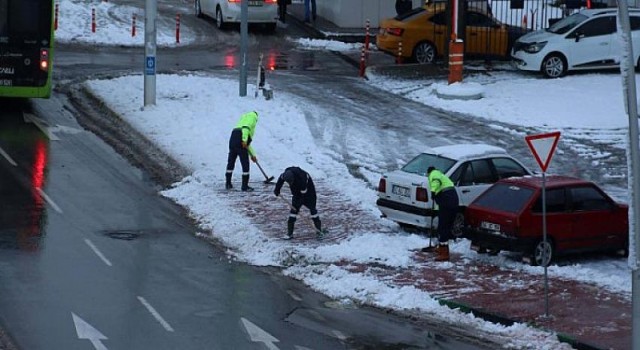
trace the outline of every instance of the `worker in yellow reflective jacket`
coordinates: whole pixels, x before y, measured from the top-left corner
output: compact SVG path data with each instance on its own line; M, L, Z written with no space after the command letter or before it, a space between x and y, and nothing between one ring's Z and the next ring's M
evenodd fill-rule
M248 186L250 173L249 156L254 163L257 162L256 154L251 145L258 119L258 114L255 110L242 115L232 132L229 141L229 146L228 161L225 175L226 179L225 189L233 189L231 181L232 175L237 157L240 158L242 169L242 182L241 191L253 191L253 188Z
M438 225L437 230L439 239L439 244L436 250L437 254L436 261L449 261L449 247L448 242L453 237L451 233L459 205L459 199L453 182L444 174L431 165L427 170L429 186L431 193L431 197L438 205Z

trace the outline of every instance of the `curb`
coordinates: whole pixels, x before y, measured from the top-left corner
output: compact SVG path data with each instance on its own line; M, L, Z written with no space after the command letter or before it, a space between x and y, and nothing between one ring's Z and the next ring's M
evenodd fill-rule
M436 299L441 305L446 306L452 309L461 311L465 313L470 313L474 316L489 322L496 323L506 326L510 326L520 322L502 315L493 313L475 308L466 304L444 299ZM547 332L554 333L559 341L571 345L574 349L581 350L607 350L604 348L598 347L588 343L575 339L573 336L537 326L532 324L526 324L529 326Z

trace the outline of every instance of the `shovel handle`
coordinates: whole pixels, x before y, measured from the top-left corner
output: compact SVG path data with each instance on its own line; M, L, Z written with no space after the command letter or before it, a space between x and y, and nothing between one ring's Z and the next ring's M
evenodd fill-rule
M265 178L269 178L268 177L258 162L257 161L255 162Z

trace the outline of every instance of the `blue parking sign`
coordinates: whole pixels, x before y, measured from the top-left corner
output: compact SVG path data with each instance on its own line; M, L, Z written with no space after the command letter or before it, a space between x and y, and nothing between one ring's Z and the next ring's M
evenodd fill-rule
M156 57L154 56L148 56L146 57L145 70L145 74L148 75L155 75L156 67Z

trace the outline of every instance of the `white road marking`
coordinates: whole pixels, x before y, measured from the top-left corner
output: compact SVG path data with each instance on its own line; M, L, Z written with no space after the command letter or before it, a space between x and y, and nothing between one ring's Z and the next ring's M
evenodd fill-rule
M267 349L272 350L280 350L276 345L272 344L280 341L245 318L241 318L241 322L248 334L252 342L256 342L263 343Z
M314 310L309 310L310 315L311 314L317 319L321 321L326 321L326 320L321 314Z
M291 297L293 299L297 301L302 301L303 299L292 291L291 290L287 290L287 292Z
M165 329L166 330L170 332L174 332L174 329L170 326L168 322L164 320L160 314L142 297L138 296L139 301L143 304L152 315Z
M88 339L92 344L96 350L108 350L101 342L101 340L107 340L108 338L95 328L78 316L72 312L72 316L76 330L78 338L81 339Z
M16 166L17 166L17 163L3 150L0 146L0 153L11 165Z
M44 125L46 122L32 114L26 113L23 115L23 119L27 122L31 122L37 126L49 139L49 140L53 141L57 141L60 139L51 132L50 131L48 126Z
M332 330L333 335L340 340L346 340L347 338L343 333L337 330Z
M85 242L104 263L109 266L112 266L112 264L102 253L89 239L85 239Z
M63 213L59 206L41 189L39 188L37 188L37 190L40 194L54 210L61 214Z

